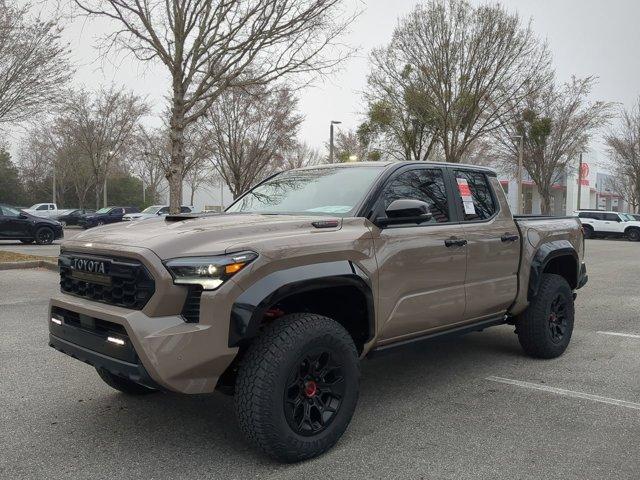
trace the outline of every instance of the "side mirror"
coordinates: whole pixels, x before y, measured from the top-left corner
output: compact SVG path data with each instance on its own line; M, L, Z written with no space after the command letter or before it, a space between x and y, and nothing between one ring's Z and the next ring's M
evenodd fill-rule
M413 199L399 199L393 201L387 208L385 212L387 216L377 218L375 222L381 228L392 225L409 224L420 224L431 220L432 216L429 210L428 204L422 201Z

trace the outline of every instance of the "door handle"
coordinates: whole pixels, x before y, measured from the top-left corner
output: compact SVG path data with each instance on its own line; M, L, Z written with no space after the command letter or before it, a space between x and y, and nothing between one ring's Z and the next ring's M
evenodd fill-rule
M504 242L513 242L518 240L519 238L520 237L516 234L505 233L505 234L500 237L501 241Z
M450 247L457 246L461 247L467 245L467 242L468 243L466 239L461 239L453 237L453 238L446 239L444 242L446 247Z

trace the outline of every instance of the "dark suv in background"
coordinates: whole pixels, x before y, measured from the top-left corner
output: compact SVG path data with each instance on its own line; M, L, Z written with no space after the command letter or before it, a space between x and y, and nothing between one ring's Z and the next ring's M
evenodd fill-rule
M122 222L124 214L138 213L139 209L136 207L128 207L112 206L110 207L106 207L98 210L92 214L83 216L79 221L79 225L86 229L107 224Z
M5 205L0 205L0 240L18 240L23 243L51 244L54 240L63 238L63 226L58 222L51 219L35 216L25 212L17 208Z

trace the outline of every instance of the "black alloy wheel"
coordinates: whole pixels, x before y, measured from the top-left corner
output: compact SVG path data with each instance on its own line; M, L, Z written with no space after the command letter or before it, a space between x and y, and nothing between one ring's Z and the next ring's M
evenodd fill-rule
M286 418L289 425L294 432L304 436L316 435L326 429L335 418L340 408L345 391L345 380L341 365L336 362L329 351L321 350L312 354L308 354L303 357L297 367L290 374L284 397Z
M550 306L549 318L548 319L551 338L554 343L561 343L568 329L567 310L567 304L565 296L559 293L552 302Z
M47 227L43 227L37 230L35 238L36 238L36 243L40 245L48 245L52 243L54 239L54 235L53 230Z

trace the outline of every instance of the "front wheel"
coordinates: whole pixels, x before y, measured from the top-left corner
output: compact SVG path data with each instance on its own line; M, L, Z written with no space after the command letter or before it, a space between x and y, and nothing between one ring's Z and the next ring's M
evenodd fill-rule
M358 355L352 338L342 326L329 318L313 314L299 313L284 316L268 326L249 348L241 364L236 381L235 408L240 428L247 438L267 454L282 462L296 462L315 457L330 449L340 438L350 422L358 399L359 383Z
M36 231L35 240L38 245L48 245L52 243L54 239L54 234L53 230L47 227L41 227Z
M636 242L640 241L640 229L636 228L631 228L626 232L626 236L629 241L633 241Z
M549 359L558 357L564 353L571 339L574 322L574 310L573 293L570 286L563 277L553 274L543 274L542 279L537 295L533 298L528 307L518 318L516 322L516 332L523 350L532 357Z

